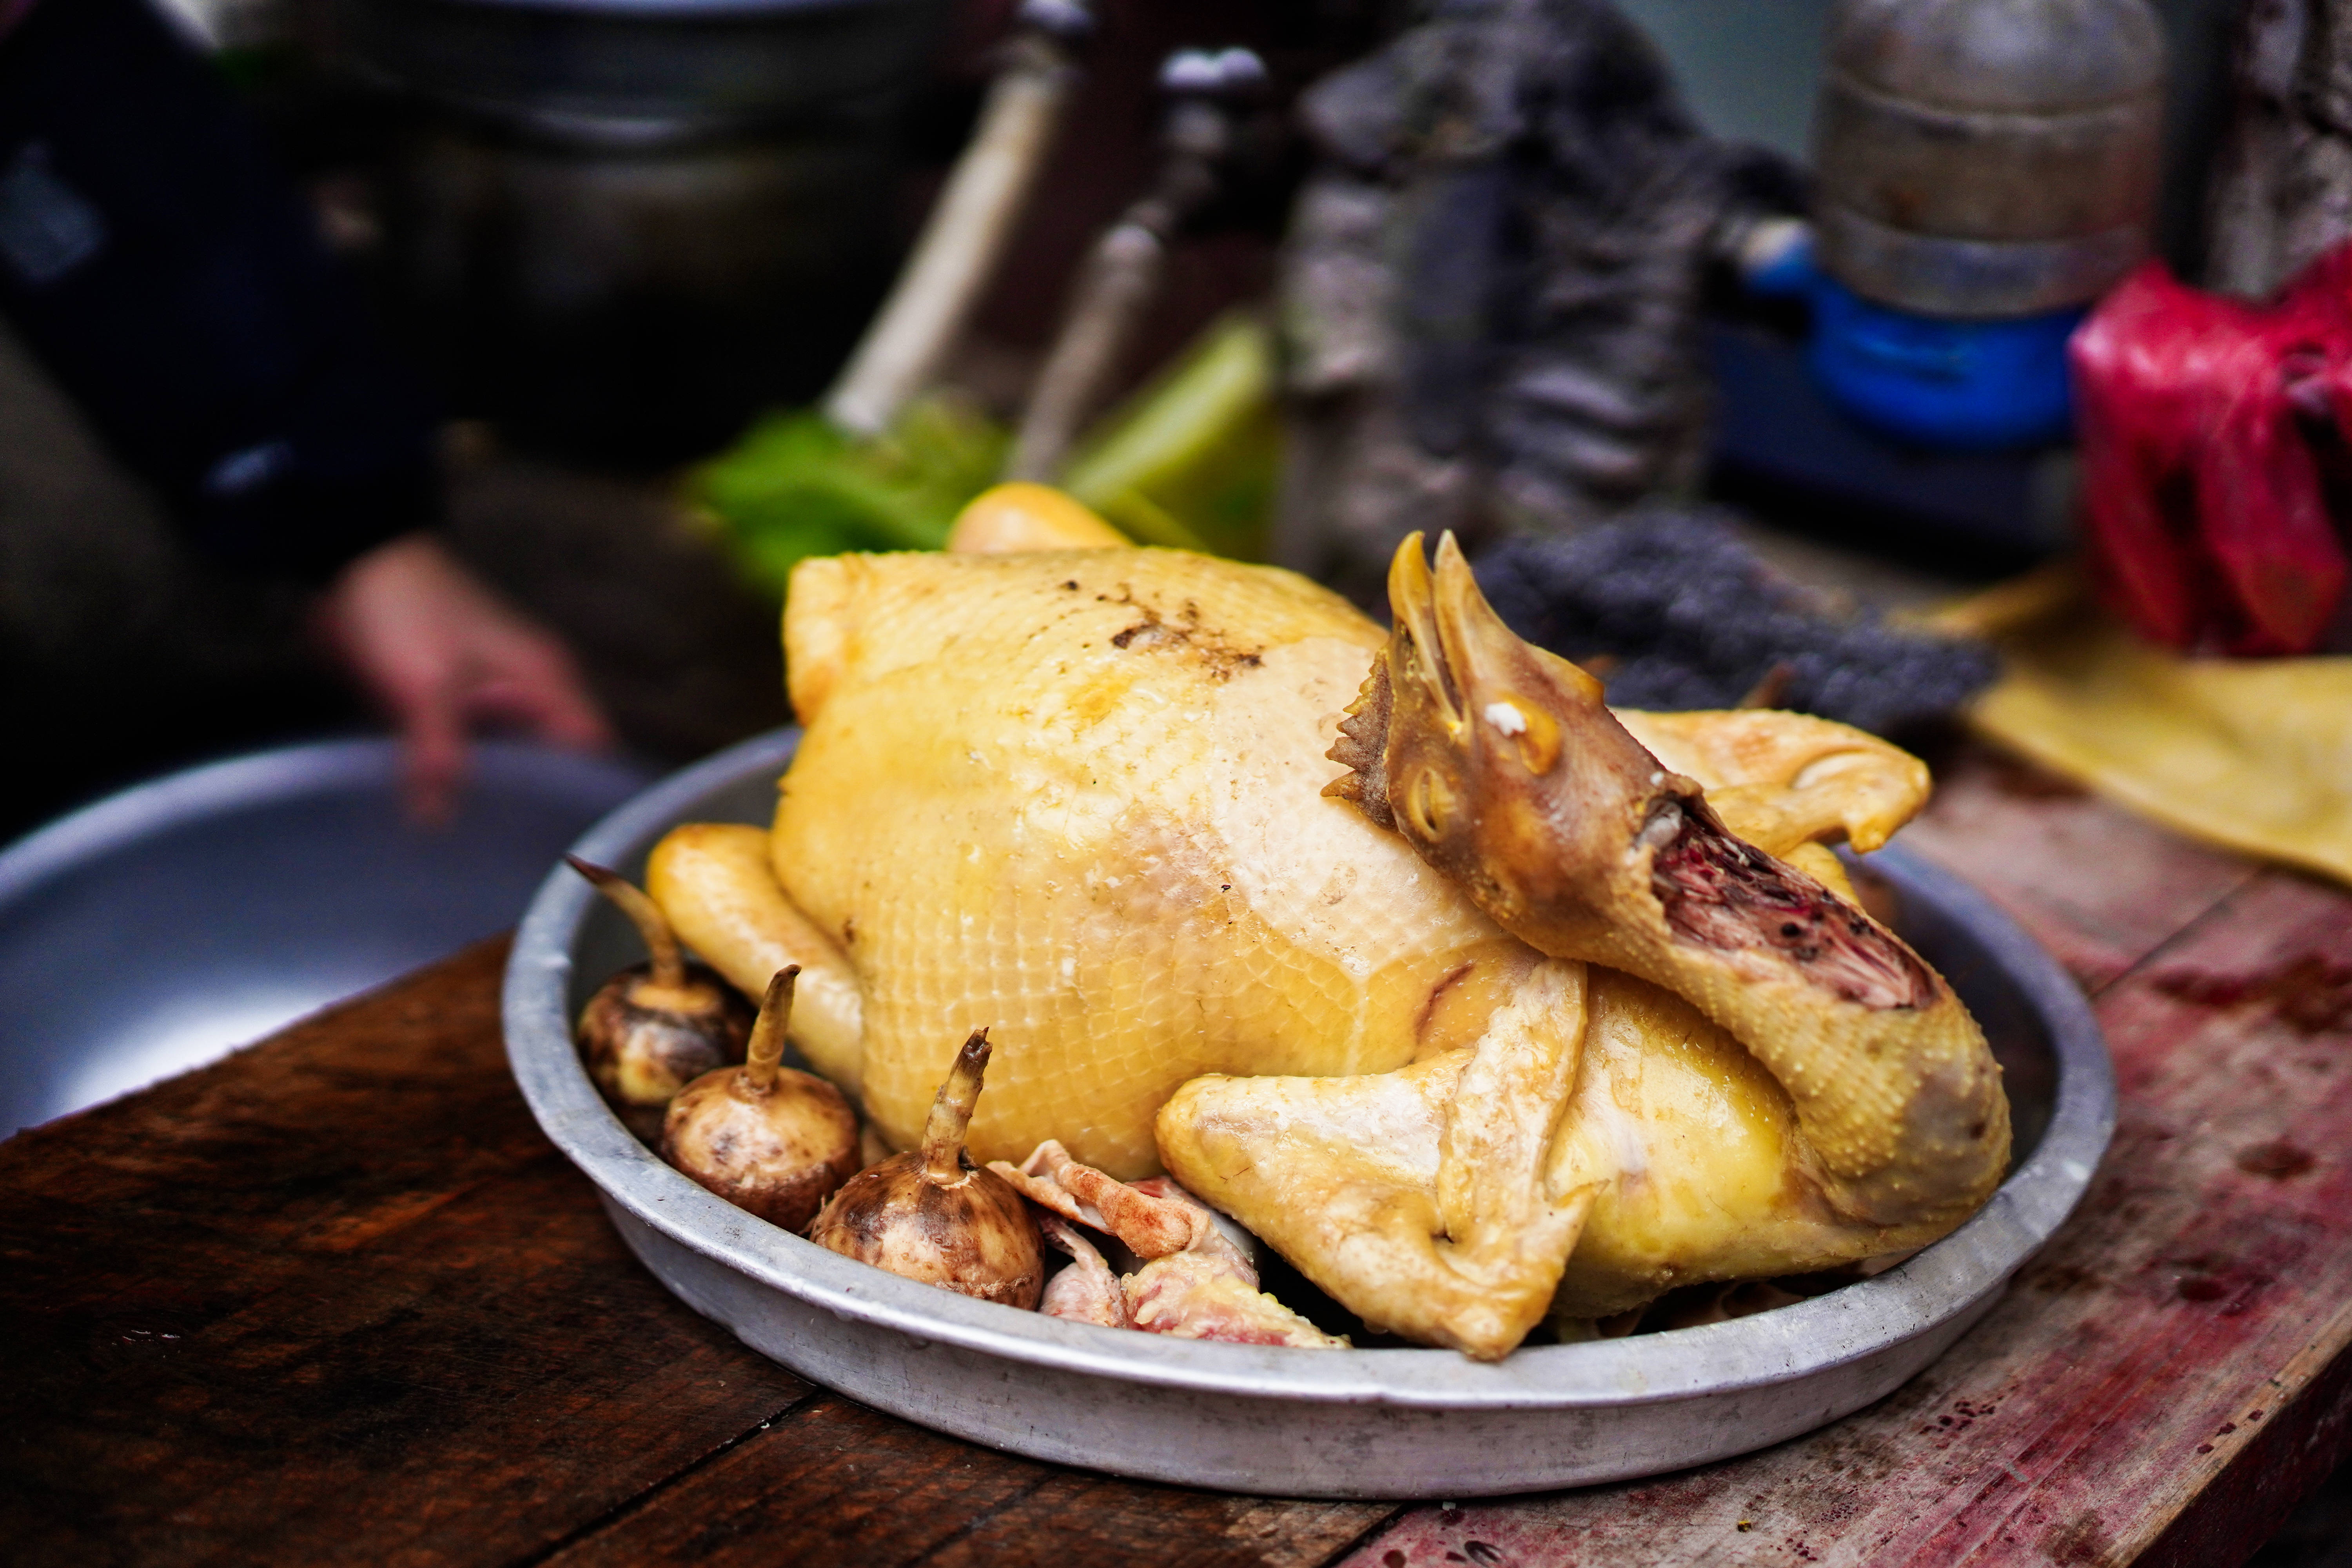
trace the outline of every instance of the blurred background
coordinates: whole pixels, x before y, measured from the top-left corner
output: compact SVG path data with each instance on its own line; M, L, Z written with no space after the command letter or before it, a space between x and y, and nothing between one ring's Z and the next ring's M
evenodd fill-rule
M783 721L773 584L698 497L696 465L728 450L764 410L810 405L829 383L890 280L974 121L1013 16L1008 0L677 0L661 5L489 0L173 0L178 24L206 47L316 211L321 235L363 279L371 310L446 409L447 542L465 561L566 637L632 752L675 763ZM221 572L190 552L16 342L0 339L0 625L65 676L38 767L7 770L0 837L173 763L368 721L306 631L299 589ZM1153 183L1167 100L1157 81L1171 50L1249 48L1266 72L1217 203L1172 238L1162 279L1095 401L1112 409L1226 311L1268 300L1293 197L1313 158L1288 115L1301 89L1397 34L1412 14L1395 0L1168 5L1108 0L1077 51L1083 74L1007 251L940 377L1001 428L1016 420L1089 244ZM1769 529L1775 558L1802 570L1816 542L1862 552L1840 570L1897 598L2011 572L2061 547L2069 525L2063 444L1985 455L1932 454L1878 438L1813 395L1768 312L1731 308L1710 329L1723 384L1701 485ZM1628 0L1707 132L1806 159L1828 0ZM2230 0L2162 0L2170 48L2159 247L2193 277L2200 255L2205 174L2226 99L2237 8Z
M785 721L772 584L751 580L683 500L688 468L727 447L763 408L807 404L827 384L878 300L974 121L1012 7L988 0L576 6L440 0L186 0L178 14L262 125L271 149L314 205L325 239L362 278L372 310L447 410L446 541L464 561L565 637L631 751L656 763L681 762ZM109 788L185 760L370 721L306 631L301 588L219 570L180 542L156 498L118 463L17 341L0 333L0 629L71 686L47 705L58 724L0 787L0 839ZM1012 247L955 357L949 377L1000 418L1018 405L1083 247L1150 177L1162 57L1188 42L1250 43L1289 89L1370 47L1389 22L1372 4L1292 5L1112 5L1087 47L1086 75ZM1265 292L1284 210L1274 183L1226 227L1179 244L1165 289L1120 374L1131 384L1228 304Z

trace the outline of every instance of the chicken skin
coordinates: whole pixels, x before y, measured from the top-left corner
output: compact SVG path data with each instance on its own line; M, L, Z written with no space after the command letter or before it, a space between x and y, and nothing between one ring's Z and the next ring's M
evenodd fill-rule
M839 557L800 566L785 619L793 700L806 730L771 830L689 824L656 848L646 880L684 938L738 984L756 987L785 962L803 966L796 1038L814 1067L856 1097L885 1142L910 1147L945 1062L941 1041L986 1025L999 1051L970 1142L975 1160L1018 1160L1052 1139L1086 1164L1129 1181L1161 1168L1249 1227L1370 1323L1487 1357L1507 1352L1549 1308L1599 1316L1685 1280L1790 1272L1923 1243L1981 1200L1976 1177L1885 1202L1813 1140L1789 1089L1734 1033L1747 1015L1660 988L1684 979L1667 964L1638 980L1524 924L1459 865L1328 788L1364 771L1327 756L1390 637L1344 601L1290 574L1172 551L1107 549ZM1862 732L1792 714L1617 715L1624 742L1689 786L1685 799L1838 904L1849 890L1823 840L1875 847L1925 799L1925 769ZM1855 1127L1864 1162L1917 1135L1897 1114L1884 1136ZM1488 787L1475 768L1452 787Z

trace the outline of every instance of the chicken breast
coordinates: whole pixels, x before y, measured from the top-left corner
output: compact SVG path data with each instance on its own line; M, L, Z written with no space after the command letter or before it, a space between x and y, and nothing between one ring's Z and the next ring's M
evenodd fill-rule
M1345 601L1290 574L1177 552L1107 550L996 555L902 554L811 560L796 571L785 627L793 699L807 732L781 792L772 837L775 876L793 904L838 943L864 997L858 1084L868 1114L893 1144L909 1144L961 1033L986 1024L1000 1052L971 1136L976 1159L1017 1159L1054 1137L1083 1162L1129 1179L1158 1169L1152 1115L1181 1083L1204 1073L1345 1075L1383 1071L1470 1040L1534 954L1478 911L1403 842L1320 792L1342 770L1322 756L1383 635Z

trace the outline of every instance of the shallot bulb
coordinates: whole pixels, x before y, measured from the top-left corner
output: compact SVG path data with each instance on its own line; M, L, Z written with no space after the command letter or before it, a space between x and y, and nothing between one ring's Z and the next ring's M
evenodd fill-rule
M1043 1289L1044 1267L1037 1225L1015 1186L990 1170L975 1167L965 1154L966 1135L991 1050L983 1028L970 1036L936 1097L920 1151L891 1156L860 1173L841 1189L808 1229L809 1238L831 1250L913 1279L1024 1310L1036 1307Z
M711 969L686 961L674 930L650 898L615 872L567 855L566 860L633 922L647 948L649 960L620 971L593 996L579 1016L576 1039L591 1079L625 1122L647 1143L658 1136L665 1110L680 1089L700 1075L740 1058L754 1019L751 1006Z
M796 1231L808 1223L830 1194L858 1169L858 1120L841 1092L816 1076L781 1067L798 966L787 966L772 978L742 1067L719 1068L697 1079L673 1100L663 1128L662 1151L665 1160L717 1195L779 1226Z

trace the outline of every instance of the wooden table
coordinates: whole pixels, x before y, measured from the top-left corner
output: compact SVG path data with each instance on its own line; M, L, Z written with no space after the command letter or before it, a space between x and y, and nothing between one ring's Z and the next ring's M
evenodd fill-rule
M2094 993L2119 1068L2124 1111L2115 1147L2082 1211L1981 1325L1932 1369L1880 1404L1803 1440L1665 1479L1458 1508L1277 1501L1137 1485L998 1455L873 1414L770 1364L670 1299L621 1249L585 1182L539 1135L505 1072L496 1008L501 946L482 946L195 1074L0 1144L0 1550L11 1563L731 1563L1347 1564L1353 1568L1464 1563L2231 1563L2342 1454L2352 1385L2352 897L2313 881L2196 848L2012 766L1968 757L1906 841L1976 879L2029 925Z

